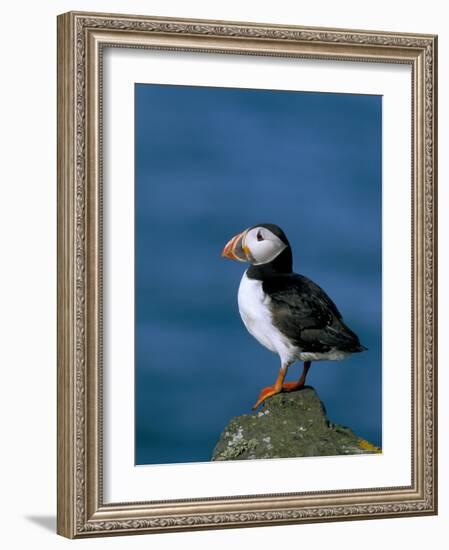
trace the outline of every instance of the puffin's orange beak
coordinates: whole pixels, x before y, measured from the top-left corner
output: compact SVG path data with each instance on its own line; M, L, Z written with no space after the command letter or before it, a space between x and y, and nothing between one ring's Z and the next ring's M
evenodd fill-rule
M247 231L246 230L231 238L225 246L222 252L221 256L226 258L243 262L247 262L248 260L247 251L243 245L243 239Z

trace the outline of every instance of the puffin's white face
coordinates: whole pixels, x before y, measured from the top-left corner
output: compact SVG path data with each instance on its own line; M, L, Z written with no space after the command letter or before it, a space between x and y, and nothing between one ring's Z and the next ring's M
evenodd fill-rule
M282 240L271 231L264 227L253 227L242 232L231 239L223 249L222 256L232 259L245 262L249 262L254 265L260 265L268 263L274 260L287 246Z
M254 265L259 265L268 263L275 259L287 246L282 240L269 230L263 227L258 227L250 229L243 237L242 244L242 249L246 252L248 260Z

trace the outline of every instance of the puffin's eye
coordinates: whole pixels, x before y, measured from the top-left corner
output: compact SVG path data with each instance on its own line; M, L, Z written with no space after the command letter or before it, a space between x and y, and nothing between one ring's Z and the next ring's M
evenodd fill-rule
M263 241L264 239L262 235L262 233L260 229L257 234L257 241Z

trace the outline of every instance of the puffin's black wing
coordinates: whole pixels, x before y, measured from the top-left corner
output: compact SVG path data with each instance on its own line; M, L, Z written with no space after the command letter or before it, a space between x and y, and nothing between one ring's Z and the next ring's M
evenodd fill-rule
M326 352L332 350L338 350L352 353L366 350L360 343L357 335L344 324L342 317L336 306L323 290L316 284L306 277L297 274L273 275L263 281L263 290L271 299L270 307L274 325L297 346L306 352Z

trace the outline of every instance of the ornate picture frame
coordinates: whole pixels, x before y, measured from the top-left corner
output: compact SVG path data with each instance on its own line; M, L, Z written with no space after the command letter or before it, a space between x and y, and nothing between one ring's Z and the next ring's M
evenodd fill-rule
M69 538L204 529L210 529L345 520L428 515L437 514L437 218L437 36L429 35L282 26L247 23L163 18L140 16L71 12L58 16L58 473L58 533ZM411 337L411 443L410 454L411 484L400 486L278 493L253 494L155 500L150 493L145 501L104 502L103 395L103 277L103 170L102 127L103 55L106 48L117 48L248 56L326 60L332 62L406 64L411 70L411 160L411 278L412 282Z

